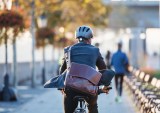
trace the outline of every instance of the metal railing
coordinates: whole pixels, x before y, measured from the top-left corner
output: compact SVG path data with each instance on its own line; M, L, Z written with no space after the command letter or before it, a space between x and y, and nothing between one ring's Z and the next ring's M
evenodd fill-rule
M135 105L141 113L160 113L160 80L156 78L137 69L133 68L132 67L130 71L132 75L133 76L125 76L124 80L125 82L125 86L126 90L130 92L133 101Z

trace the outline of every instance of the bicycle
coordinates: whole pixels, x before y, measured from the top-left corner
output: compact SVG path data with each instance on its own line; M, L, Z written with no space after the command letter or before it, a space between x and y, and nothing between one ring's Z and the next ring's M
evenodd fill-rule
M75 95L74 100L78 101L78 105L74 112L75 113L87 113L86 108L86 101L84 101L89 99L90 98L83 96L76 96Z
M86 106L87 106L86 103L87 105L86 101L90 98L86 96L75 96L73 99L76 101L78 101L78 105L74 112L72 113L87 113ZM106 88L109 90L113 88L111 87ZM100 92L99 94L103 93L104 92Z

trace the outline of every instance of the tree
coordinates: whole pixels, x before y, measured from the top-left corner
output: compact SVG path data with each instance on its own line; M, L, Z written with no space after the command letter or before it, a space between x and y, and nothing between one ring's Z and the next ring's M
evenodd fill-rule
M50 27L54 28L56 33L59 28L60 27L64 27L66 32L72 32L80 25L85 24L92 26L107 27L108 22L108 18L107 18L111 9L110 6L107 6L103 4L101 0L26 0L19 0L19 3L22 9L25 9L31 17L31 32L33 41L32 57L32 87L34 87L34 77L35 79L34 70L34 59L35 39L35 35L34 30L37 26L36 23L37 17L38 17L43 13L45 13L48 17L49 22L48 23L49 27ZM62 36L56 36L59 38Z
M38 17L45 11L46 14L47 10L45 10L51 6L51 5L54 6L56 4L61 3L62 0L26 0L28 1L24 0L18 0L19 4L21 8L26 10L30 16L31 18L31 23L30 30L32 37L32 67L31 74L32 72L31 79L31 86L34 87L35 87L35 43L36 43L35 39L36 35L35 37L35 33L34 31L37 26L36 27L36 23L37 17Z
M47 27L42 27L44 28L39 28L36 33L36 47L38 48L42 48L43 52L42 55L43 53L42 57L43 55L43 61L42 76L42 84L46 83L45 82L45 66L46 68L45 63L45 46L48 44L52 44L54 39L54 32L52 31L53 30Z
M14 78L13 80L13 84L16 88L17 84L17 48L16 44L17 38L21 38L23 37L19 36L21 32L22 31L16 30L14 31L14 35L12 39L11 38L12 42L13 54L13 60L12 73ZM17 12L21 15L22 15L24 19L25 16L24 24L24 27L25 29L29 27L29 19L30 18L26 17L26 15L25 11L20 8L18 4L18 3L15 5L16 6L11 9Z
M49 14L49 25L56 27L57 26L63 26L68 31L74 31L76 27L85 24L86 26L86 24L91 26L102 27L107 27L108 23L108 17L112 7L104 5L101 0L94 0L96 1L90 0L66 0L62 2L62 3L55 6L54 7L54 11L50 11L51 14Z
M5 10L0 12L0 38L1 42L4 42L5 46L6 53L5 51L6 58L5 62L6 72L4 78L4 83L5 85L2 92L2 96L3 100L7 101L11 100L13 95L10 94L13 94L10 88L9 87L9 83L8 66L8 39L10 39L16 37L24 28L24 23L23 18L20 14L15 11L11 11Z
M66 33L67 32L74 32L77 27L81 25L88 25L92 27L97 27L106 28L108 25L108 18L109 14L111 11L111 7L109 6L104 5L101 0L94 0L96 1L90 0L65 0L59 4L58 4L54 6L54 10L49 9L48 16L49 17L48 22L51 27L55 28L55 32L59 32L58 31L60 27L64 27ZM57 43L62 42L62 43L65 41L60 38L65 37L65 36L60 36L63 35L63 34L57 33L57 34L59 38ZM73 38L71 38L70 41L73 42ZM65 32L64 34L65 35Z
M48 23L49 27L57 28L62 27L64 27L67 33L67 31L73 32L75 29L77 27L85 24L96 27L107 27L108 23L108 17L111 11L111 7L104 4L103 4L102 0L45 0L45 3L44 0L36 0L34 3L35 18L40 17L38 16L45 12L48 16ZM27 10L28 8L28 11L31 10L30 4L28 3L31 3L31 0L28 0L27 2L23 0L19 0L21 4L21 6ZM56 30L55 32L57 32Z

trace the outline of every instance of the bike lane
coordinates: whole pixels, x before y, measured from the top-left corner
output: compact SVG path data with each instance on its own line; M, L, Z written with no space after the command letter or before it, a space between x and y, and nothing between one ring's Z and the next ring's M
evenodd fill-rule
M36 97L22 106L19 107L14 111L11 113L63 113L63 97L60 91L59 91L55 89L43 89L48 91ZM116 103L115 100L115 95L114 88L113 91L112 89L108 95L104 94L99 95L98 101L98 105L99 113L136 113L132 104L128 96L124 93L123 97L122 98L122 102L120 103Z

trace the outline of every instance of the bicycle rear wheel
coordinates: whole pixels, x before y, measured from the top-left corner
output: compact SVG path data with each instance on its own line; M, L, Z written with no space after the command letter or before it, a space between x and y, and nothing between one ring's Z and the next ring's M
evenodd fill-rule
M83 111L76 111L73 113L87 113L85 110Z

